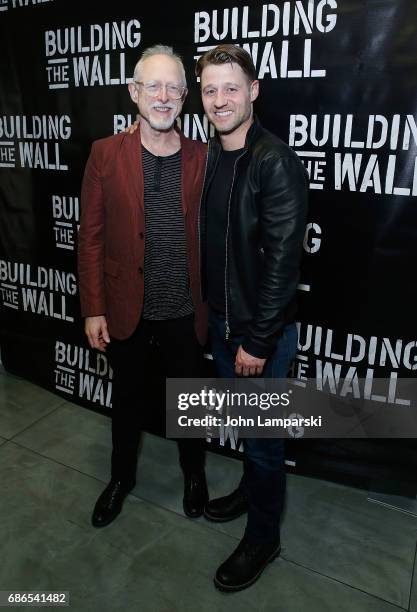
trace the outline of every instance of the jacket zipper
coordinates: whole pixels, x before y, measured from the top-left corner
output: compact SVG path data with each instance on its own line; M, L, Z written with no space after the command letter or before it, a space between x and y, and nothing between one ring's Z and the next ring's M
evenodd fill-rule
M238 161L246 154L246 149L235 161L233 174L231 186L229 196L227 218L226 236L225 247L225 273L224 277L225 293L225 339L228 340L230 336L229 316L228 309L228 289L227 284L228 274L227 270L228 266L228 241L230 221L230 214L232 193L236 174L236 170Z

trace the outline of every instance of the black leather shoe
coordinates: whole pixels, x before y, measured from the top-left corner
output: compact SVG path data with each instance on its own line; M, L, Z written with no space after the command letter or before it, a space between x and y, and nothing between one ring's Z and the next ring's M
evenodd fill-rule
M252 585L261 575L266 566L280 554L281 548L279 540L266 543L253 543L243 538L236 549L232 554L219 568L216 573L214 580L215 586L220 590L229 592L242 590Z
M121 512L124 500L135 484L128 486L120 481L111 480L99 497L95 505L92 517L92 525L95 527L104 527L111 523L117 516Z
M226 496L209 501L206 505L204 511L204 515L208 520L216 522L226 522L237 518L248 511L248 506L247 498L239 488Z
M200 473L186 474L184 476L184 488L183 507L185 515L191 518L197 518L203 515L205 505L208 500L208 490L204 472L198 472Z

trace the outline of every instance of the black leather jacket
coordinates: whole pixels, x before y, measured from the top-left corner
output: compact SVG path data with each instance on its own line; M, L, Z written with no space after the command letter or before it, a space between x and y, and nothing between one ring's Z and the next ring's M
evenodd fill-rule
M244 150L236 161L229 201L226 241L225 290L226 316L226 339L231 335L244 335L243 349L253 356L266 359L274 351L276 340L282 329L288 323L294 321L296 308L295 301L306 221L308 184L307 174L303 165L289 146L261 126L256 117L247 134ZM202 246L202 287L205 300L206 261L204 257L205 227L207 191L216 169L221 149L220 142L216 136L209 143L205 183L203 191L200 218L200 235Z

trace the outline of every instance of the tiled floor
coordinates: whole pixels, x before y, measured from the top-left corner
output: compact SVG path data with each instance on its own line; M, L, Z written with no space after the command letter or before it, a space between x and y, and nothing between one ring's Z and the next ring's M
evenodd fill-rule
M2 486L0 509L0 590L69 590L73 612L149 612L200 611L355 612L391 612L402 609L417 612L417 581L414 577L417 534L417 519L412 516L368 502L367 492L300 476L289 475L286 510L282 528L283 551L281 557L269 566L259 582L246 591L225 595L214 589L212 578L217 566L235 547L244 527L244 518L222 525L211 524L201 519L190 521L183 516L181 509L182 478L178 464L175 443L148 435L144 437L138 471L137 484L116 521L105 529L97 530L90 526L91 510L108 477L110 446L110 422L108 418L69 403L27 382L0 371L0 474ZM230 491L239 480L241 465L237 461L208 453L207 468L210 492L213 497Z

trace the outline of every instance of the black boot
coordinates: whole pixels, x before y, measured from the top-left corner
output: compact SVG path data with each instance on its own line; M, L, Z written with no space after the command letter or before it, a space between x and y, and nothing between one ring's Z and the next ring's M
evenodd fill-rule
M244 537L230 557L221 565L217 571L214 579L214 583L217 588L222 591L238 591L246 588L252 585L261 575L266 566L280 554L281 548L279 539L270 542L262 543L252 542Z
M135 485L135 483L127 485L121 481L112 479L99 497L95 505L92 517L92 525L95 527L102 527L106 526L112 522L122 510L123 503L126 497Z
M192 473L184 472L184 486L183 507L185 515L191 518L198 518L203 514L204 508L208 500L208 490L204 471L201 471Z
M247 498L241 489L239 488L226 496L209 501L206 505L204 511L204 515L208 520L216 522L226 522L237 518L248 511L248 503Z

